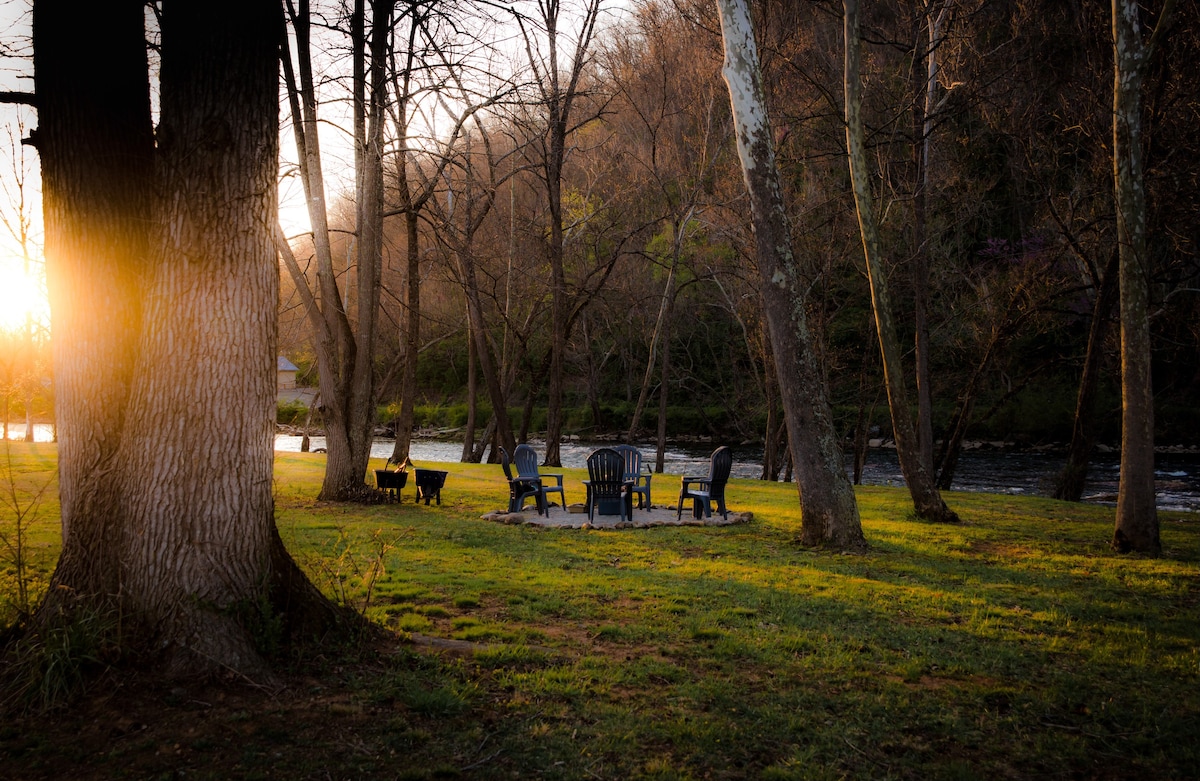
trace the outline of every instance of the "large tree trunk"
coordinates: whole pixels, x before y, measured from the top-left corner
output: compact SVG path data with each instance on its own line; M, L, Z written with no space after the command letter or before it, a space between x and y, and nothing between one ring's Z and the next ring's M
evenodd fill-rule
M1154 412L1151 379L1151 347L1149 327L1149 260L1146 238L1147 217L1141 145L1142 84L1154 42L1144 44L1139 22L1140 6L1136 0L1112 0L1114 57L1113 162L1118 241L1120 257L1120 302L1122 390L1122 433L1121 466L1115 528L1111 546L1120 552L1137 551L1159 556L1161 552L1154 480ZM1166 30L1174 3L1168 0L1155 31Z
M789 436L790 450L796 471L802 512L802 543L851 549L865 546L857 504L843 465L827 397L826 382L813 346L805 315L807 285L794 258L763 95L756 44L745 0L717 0L725 51L724 77L729 89L739 157L751 203L764 311L768 323Z
M900 465L918 517L936 522L958 522L958 516L947 507L936 487L931 473L923 462L909 406L909 401L882 261L878 228L872 209L863 139L859 68L860 48L857 0L844 0L845 24L845 102L848 159L872 296L872 303L881 352L882 364Z
M278 136L277 3L261 1L170 5L163 16L158 208L145 208L148 107L143 47L140 3L115 16L108 6L95 17L40 13L36 28L45 139L47 234L57 281L53 291L56 337L65 320L73 328L58 345L67 380L58 390L64 450L63 552L43 614L52 617L71 596L117 607L176 673L230 669L248 674L263 671L262 660L239 616L267 604L295 619L320 613L320 598L291 563L274 528L272 486L278 272L271 228L275 215ZM86 47L91 40L104 47L94 61L122 65L106 80L113 105L96 124L69 129L90 102L54 79L64 62L79 63L79 49L58 50L64 41ZM123 370L90 377L85 391L73 379L82 344L103 335ZM105 262L125 295L109 301L77 286L96 259ZM75 416L100 396L116 411L102 432ZM83 188L112 187L104 201ZM130 240L153 251L133 255ZM157 236L138 237L157 226Z
M60 5L41 0L33 5L34 60L39 126L33 133L41 159L46 265L51 311L63 548L54 582L87 594L115 594L120 588L120 493L113 479L137 353L136 338L142 326L142 278L147 272L153 209L153 140L141 1L133 0L104 4L78 3L66 14ZM79 62L90 62L90 78L81 78Z

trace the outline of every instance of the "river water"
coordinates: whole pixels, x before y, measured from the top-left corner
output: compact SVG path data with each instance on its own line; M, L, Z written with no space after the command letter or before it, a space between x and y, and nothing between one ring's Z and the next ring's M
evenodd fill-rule
M1046 496L1063 461L1063 454L1024 450L982 448L962 451L954 485L955 490L1019 495ZM1200 512L1200 453L1172 453L1158 453L1156 460L1157 503L1160 510ZM1105 504L1115 504L1119 480L1119 453L1097 453L1092 463L1084 501ZM664 471L670 475L706 474L711 446L671 445L665 453ZM893 448L871 448L862 479L866 485L905 486ZM411 448L412 460L420 465L424 462L456 463L460 461L463 444L444 440L414 439ZM754 447L734 448L733 477L758 478L761 473L761 449ZM569 468L585 468L587 454L604 443L571 441L563 443L560 448L563 465ZM279 451L299 451L301 438L297 436L277 435L274 448ZM372 457L387 459L392 452L394 440L376 439L372 448ZM54 429L46 424L35 424L35 440L52 441ZM24 424L10 424L9 438L23 439ZM647 458L654 459L653 445L640 444L640 448ZM312 437L311 449L324 448L324 437ZM532 443L541 451L540 443Z
M981 448L962 452L953 490L1034 496L1046 496L1064 458L1062 454L1031 451ZM1156 459L1156 483L1159 510L1200 512L1200 453L1160 453ZM1084 501L1115 505L1119 479L1119 454L1103 452L1093 459ZM905 486L893 448L874 448L869 451L862 482L868 485ZM710 446L671 445L665 453L664 472L671 475L707 473ZM410 458L420 466L427 462L455 463L461 460L462 444L443 440L413 439ZM758 478L761 473L761 449L754 447L734 448L733 477ZM605 443L573 442L562 443L560 450L563 466L569 468L585 468L587 454ZM276 450L299 452L301 437L281 435L276 438ZM394 440L378 439L373 443L372 456L384 460L391 455ZM644 456L652 460L655 452L653 445L641 444ZM324 438L312 437L312 449L324 447ZM540 443L532 443L541 452Z

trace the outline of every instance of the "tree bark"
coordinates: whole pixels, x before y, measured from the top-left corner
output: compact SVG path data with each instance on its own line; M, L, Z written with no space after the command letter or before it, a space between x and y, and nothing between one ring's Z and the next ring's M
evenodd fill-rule
M860 86L860 44L857 0L843 0L845 28L845 104L848 161L871 290L872 302L899 461L918 517L935 522L958 522L958 516L947 507L936 487L932 475L921 460L919 445L909 407L909 401L881 254L878 226L873 213L863 141Z
M135 338L143 326L141 283L146 274L151 241L154 149L141 1L131 0L106 4L78 3L66 14L59 4L41 0L33 5L34 69L40 121L33 135L41 158L46 267L51 310L63 547L54 582L84 594L116 594L120 587L120 492L110 476L114 473L137 353ZM81 79L79 62L89 62L91 78Z
M928 316L930 258L928 229L928 210L931 188L931 163L934 114L937 110L936 93L938 82L938 51L944 39L944 26L950 7L949 1L934 7L926 6L926 46L924 56L923 100L915 101L915 128L918 134L918 143L914 144L917 167L917 189L914 199L914 238L915 250L912 273L913 283L915 370L918 405L916 432L919 459L926 470L932 476L934 469L933 405L930 360L931 349Z
M119 610L174 674L231 670L254 675L266 669L245 619L246 611L288 613L288 629L297 629L296 619L336 615L292 564L274 527L272 488L278 271L272 233L277 198L279 5L268 0L168 5L163 15L158 187L149 186L149 106L140 3L67 14L39 3L35 25L38 90L42 94L48 259L55 265L54 328L71 327L57 344L66 367L57 395L63 441L63 553L40 616L49 621L76 598ZM103 82L108 95L80 94L58 79L80 61L80 47L96 46L95 67L114 68ZM82 388L77 373L81 353L93 359L96 346L108 349L120 371L100 371ZM112 299L78 287L98 264L119 284ZM104 428L77 415L96 411ZM96 111L77 125L80 108ZM112 408L91 409L98 397ZM178 366L209 368L179 372Z
M1121 552L1137 551L1156 556L1161 553L1154 481L1154 410L1151 377L1151 346L1149 326L1149 260L1146 238L1147 217L1142 156L1142 84L1155 41L1169 24L1174 2L1167 0L1150 44L1143 42L1139 20L1140 6L1136 0L1112 0L1114 57L1113 140L1113 165L1119 254L1122 388L1122 434L1121 465L1113 548Z
M729 89L739 157L751 204L764 311L768 323L789 437L790 449L797 476L802 516L801 542L854 550L866 546L853 490L844 468L827 397L826 382L816 356L805 313L807 285L794 258L764 100L755 39L747 5L743 0L717 0L725 52L723 75Z
M374 389L356 389L355 381L367 375L359 373L358 337L350 319L333 258L318 131L319 123L312 57L310 6L308 0L300 0L296 9L288 2L289 15L296 42L297 70L293 66L286 35L283 40L282 63L299 160L299 170L304 189L312 231L313 247L317 261L316 280L310 284L280 230L275 242L304 305L313 330L327 452L325 473L319 497L325 500L344 500L361 496L364 492L373 418L363 420L361 399L371 397ZM364 58L363 5L360 1L352 12L356 57ZM366 70L357 69L362 80ZM355 183L361 184L360 171Z

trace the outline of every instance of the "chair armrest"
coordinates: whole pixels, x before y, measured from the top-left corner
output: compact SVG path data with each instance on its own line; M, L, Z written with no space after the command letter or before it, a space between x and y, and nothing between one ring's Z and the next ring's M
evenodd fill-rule
M539 477L543 480L547 478L552 478L556 480L558 488L563 486L563 474L545 473L539 473Z

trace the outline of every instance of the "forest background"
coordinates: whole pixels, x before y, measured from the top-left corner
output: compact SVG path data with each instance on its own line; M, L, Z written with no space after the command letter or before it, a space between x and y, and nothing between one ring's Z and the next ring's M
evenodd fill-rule
M369 414L399 434L395 455L403 457L413 424L460 428L466 460L480 460L497 429L493 399L502 398L517 440L533 434L677 438L695 435L764 443L764 477L785 471L784 428L755 279L750 216L733 143L719 29L712 4L676 0L609 9L590 3L547 13L527 27L475 5L417 4L389 21L388 51L380 53L382 205L378 302L361 285L361 180L337 149L352 147L351 106L363 82L350 61L356 34L340 6L316 4L302 41L292 13L289 135L301 140L282 159L283 223L296 262L282 276L280 351L301 367L301 382L316 386L320 336L306 294L321 293L320 267L328 263L348 334L374 318L369 344ZM925 328L929 359L917 381L928 389L943 470L953 471L952 449L966 437L1043 444L1070 440L1089 343L1100 368L1089 415L1093 439L1114 445L1119 441L1120 399L1115 298L1116 224L1112 193L1112 51L1109 8L1068 1L877 3L864 10L863 94L874 187L899 325L907 345ZM860 444L891 429L845 156L840 4L762 2L755 6L764 77L795 247L809 281L809 321L819 335L838 432ZM1147 73L1145 166L1152 259L1151 313L1157 443L1193 443L1200 426L1200 283L1197 235L1197 14L1184 3ZM48 391L10 361L4 366L6 412L49 414ZM303 126L311 118L324 147L324 180L305 170ZM316 188L327 200L325 247L314 241L312 212L294 207ZM301 423L308 410L293 406L280 416ZM546 193L561 188L558 207Z
M562 169L562 279L568 315L556 315L547 178L546 72L519 33L510 45L512 79L469 88L445 73L424 69L401 91L420 112L442 108L439 144L399 131L386 156L382 289L376 369L381 422L394 426L411 394L416 423L463 430L466 461L483 458L491 409L483 372L494 371L520 440L547 430L553 336L566 335L561 430L570 435L654 435L655 401L669 437L696 435L765 442L764 473L780 474L785 437L755 278L752 236L722 81L720 28L709 3L646 3L607 20L581 65ZM1073 3L987 3L872 4L864 20L864 94L874 186L901 329L910 345L919 326L929 329L928 382L944 473L953 435L1044 445L1069 442L1089 337L1100 361L1091 424L1099 442L1118 444L1120 399L1114 297L1116 248L1111 159L1111 19L1106 8ZM890 429L845 156L839 5L765 3L756 6L765 80L796 249L810 281L810 321L819 333L839 432L861 443ZM1158 443L1180 443L1200 431L1196 241L1197 185L1195 65L1196 15L1183 10L1150 71L1147 98L1146 177L1153 253L1152 318ZM302 370L314 366L309 327L298 296L285 280L281 345ZM352 255L354 203L347 201L332 210L334 258ZM493 367L482 370L467 312L477 305ZM410 339L415 279L419 282L420 339ZM402 367L415 365L415 391L405 394ZM403 214L420 211L417 231L409 234Z

